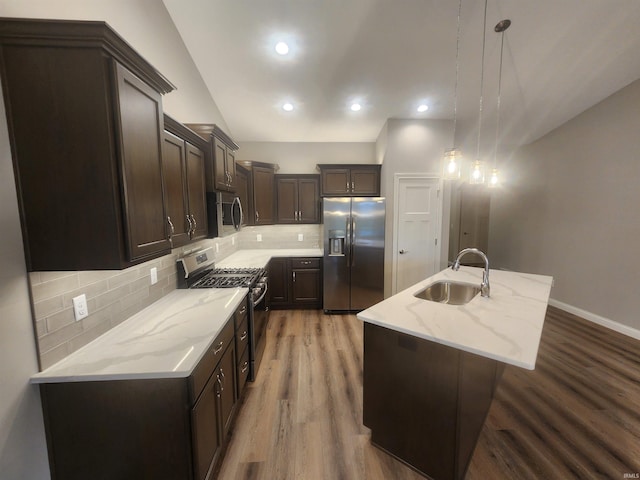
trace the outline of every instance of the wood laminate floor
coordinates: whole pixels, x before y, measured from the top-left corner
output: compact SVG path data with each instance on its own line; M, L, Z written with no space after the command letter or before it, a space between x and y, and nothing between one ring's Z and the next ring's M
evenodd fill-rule
M532 479L613 479L638 478L640 471L640 342L585 321L549 306L535 372L507 366L467 473L467 480ZM362 324L352 315L325 315L320 311L271 311L265 355L257 381L248 387L219 476L220 480L250 479L279 480L407 480L424 478L369 443L369 429L362 425Z

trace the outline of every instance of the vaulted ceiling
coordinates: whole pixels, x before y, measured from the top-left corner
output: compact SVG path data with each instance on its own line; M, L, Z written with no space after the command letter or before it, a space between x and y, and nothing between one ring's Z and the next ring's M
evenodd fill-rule
M374 142L388 118L453 119L456 70L456 45L459 37L459 71L457 113L457 140L471 145L476 141L480 104L482 41L486 31L481 142L488 145L495 141L497 95L501 36L493 30L499 20L509 18L513 25L505 32L500 117L500 144L516 146L533 141L640 77L640 0L488 0L486 29L483 24L485 0L461 0L459 36L457 30L459 2L450 0L163 0L210 92L232 132L238 141L313 142ZM272 49L278 40L288 41L291 52L284 58ZM360 101L363 109L354 113L348 108L351 101ZM281 108L284 102L291 102L295 109L288 113ZM421 102L430 107L422 114L415 110Z

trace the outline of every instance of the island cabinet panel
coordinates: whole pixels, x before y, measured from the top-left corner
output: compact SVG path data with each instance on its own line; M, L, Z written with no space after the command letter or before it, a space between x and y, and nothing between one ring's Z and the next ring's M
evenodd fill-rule
M433 479L463 479L492 400L503 368L502 364L493 360L371 324L364 323L363 423L372 430L372 443L410 465L415 469Z
M380 196L381 165L377 164L366 165L366 164L320 164L317 166L320 171L321 177L321 196Z
M162 164L162 111L161 94L173 90L172 85L150 66L103 22L80 22L3 19L0 23L0 70L14 164L28 270L67 270L120 269L169 253L170 249L166 219Z

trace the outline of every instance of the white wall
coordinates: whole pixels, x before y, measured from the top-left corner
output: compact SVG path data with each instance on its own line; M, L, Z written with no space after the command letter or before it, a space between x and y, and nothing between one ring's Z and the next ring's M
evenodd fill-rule
M178 88L163 97L163 107L165 112L181 122L204 123L215 123L232 136L218 108L205 85L162 1L157 0L0 0L0 15L7 17L45 18L58 19L93 20L105 21L142 56Z
M236 160L251 160L279 164L280 170L276 173L319 173L316 169L316 165L320 163L365 163L370 164L375 163L375 143L340 142L332 143L304 142L238 142L240 148L236 156Z
M0 96L0 227L2 241L0 252L0 338L0 480L49 479L49 473L43 422L38 389L28 383L30 376L38 371L37 357L28 286L10 147L3 101Z
M633 329L640 335L640 296L640 256L637 251L640 227L640 81L636 81L563 125L539 140L518 150L504 168L509 184L491 199L490 249L494 265L514 270L553 275L555 283L550 296L555 300Z
M394 175L400 173L420 173L437 177L441 177L442 159L444 150L451 147L453 140L453 122L444 120L411 120L389 119L382 130L379 137L376 156L383 159L382 169L381 192L386 198L385 245L385 297L391 294L391 283L393 255L392 248L394 217ZM449 204L447 200L443 206L443 214L440 246L448 245ZM445 246L441 260L446 261L447 250ZM447 192L443 192L443 198L448 198Z

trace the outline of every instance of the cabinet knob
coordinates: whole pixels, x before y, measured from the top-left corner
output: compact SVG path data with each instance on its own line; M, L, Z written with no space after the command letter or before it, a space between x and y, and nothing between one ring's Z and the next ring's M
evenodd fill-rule
M296 271L292 272L293 282L297 281L296 280L296 272L294 272Z
M244 331L243 332L240 337L240 341L244 341L247 338L248 334L246 330Z
M247 371L248 367L248 363L246 360L242 365L241 369L241 373L243 373Z

